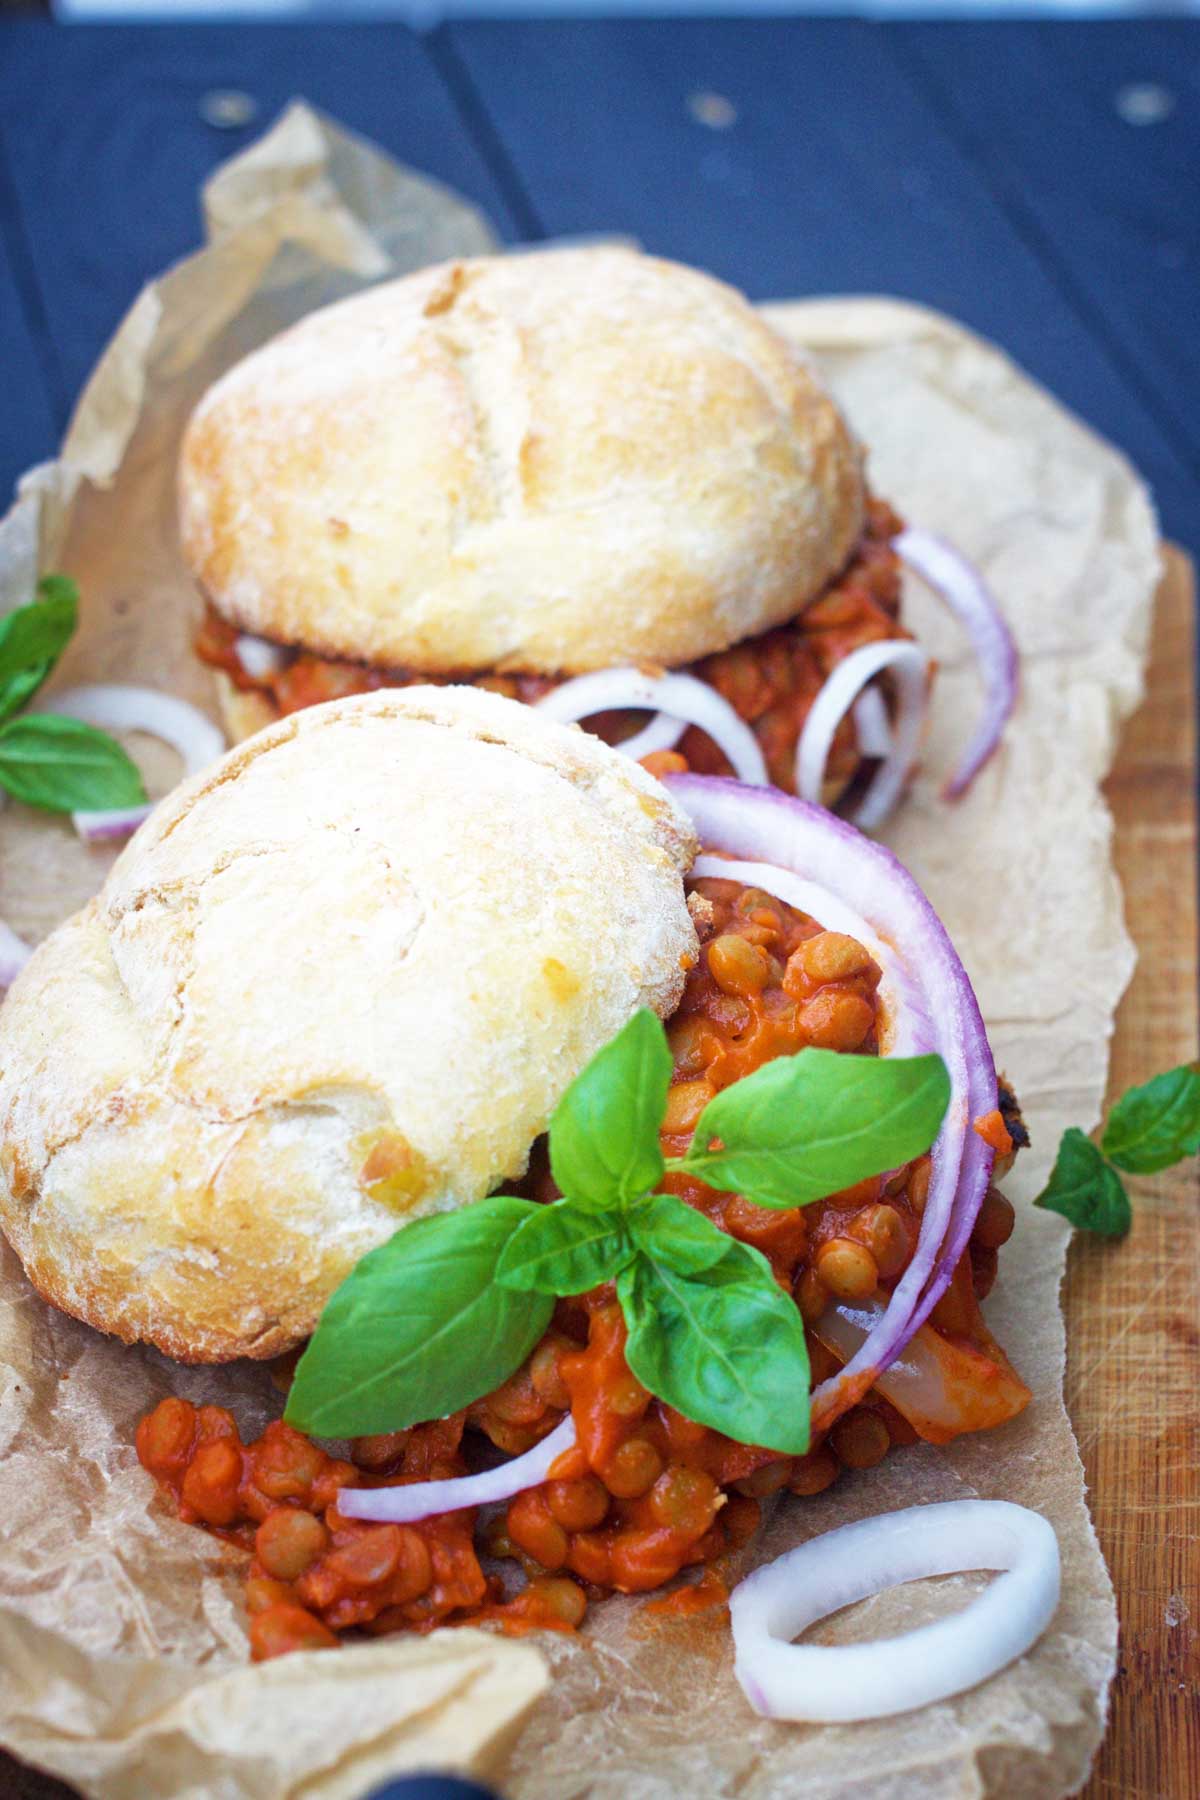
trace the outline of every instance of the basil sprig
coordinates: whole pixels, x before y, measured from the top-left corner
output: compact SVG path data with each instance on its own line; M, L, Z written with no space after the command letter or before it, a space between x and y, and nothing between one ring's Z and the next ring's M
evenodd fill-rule
M141 804L146 797L140 774L122 747L106 733L74 719L47 713L17 715L48 678L75 629L78 615L78 592L73 580L52 574L39 580L36 601L0 617L0 787L25 804L55 812L121 809Z
M1200 1150L1200 1065L1193 1063L1162 1073L1145 1084L1129 1089L1112 1107L1098 1146L1077 1127L1065 1131L1049 1181L1034 1205L1059 1213L1079 1228L1110 1237L1125 1235L1133 1222L1130 1198L1118 1170L1137 1175L1159 1173Z
M939 1056L883 1060L811 1050L774 1061L717 1095L701 1115L688 1154L665 1165L658 1140L673 1064L662 1026L654 1013L642 1009L591 1062L563 1095L549 1122L550 1162L562 1199L546 1207L502 1194L408 1226L358 1265L333 1296L296 1371L285 1416L300 1428L336 1437L377 1433L448 1415L491 1392L518 1369L549 1323L554 1301L614 1281L628 1330L626 1357L633 1372L651 1392L686 1416L743 1443L801 1455L809 1445L809 1367L802 1317L761 1253L737 1241L676 1196L654 1191L668 1167L770 1208L798 1207L909 1161L933 1143L949 1100L949 1081Z

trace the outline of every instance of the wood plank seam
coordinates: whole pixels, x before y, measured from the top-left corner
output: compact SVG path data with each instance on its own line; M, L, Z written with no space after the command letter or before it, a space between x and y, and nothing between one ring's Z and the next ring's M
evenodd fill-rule
M547 234L534 203L506 146L499 128L454 44L445 23L421 30L418 34L431 63L459 114L465 132L489 170L523 238L530 241L541 241Z
M919 100L930 106L961 154L970 161L983 185L1029 251L1036 256L1079 323L1106 356L1118 378L1133 391L1154 420L1183 474L1200 483L1200 474L1190 441L1182 434L1170 409L1164 406L1155 383L1146 380L1141 367L1075 277L1056 254L1053 242L1026 204L1019 190L1005 179L1001 167L958 107L955 95L926 60L910 28L903 24L876 27L884 34L893 62Z

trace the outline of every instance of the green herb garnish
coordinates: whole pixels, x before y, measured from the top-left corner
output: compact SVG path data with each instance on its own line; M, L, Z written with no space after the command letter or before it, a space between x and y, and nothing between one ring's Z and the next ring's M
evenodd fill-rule
M502 1194L406 1227L360 1263L333 1295L296 1370L285 1417L301 1429L336 1437L378 1433L445 1416L490 1393L518 1369L549 1323L555 1297L577 1295L612 1280L625 1317L629 1368L651 1392L690 1418L741 1442L801 1455L809 1443L809 1367L801 1313L759 1252L733 1239L677 1197L654 1191L668 1166L773 1209L804 1205L918 1157L933 1143L949 1100L949 1079L939 1056L885 1059L809 1050L774 1061L717 1095L700 1117L688 1155L665 1165L658 1140L673 1064L663 1028L654 1013L642 1009L590 1063L561 1098L549 1124L549 1161L564 1198L547 1207Z
M1185 1064L1128 1090L1112 1108L1098 1146L1078 1128L1069 1128L1062 1137L1054 1168L1045 1188L1034 1204L1059 1213L1078 1227L1105 1236L1124 1236L1132 1222L1131 1203L1118 1170L1137 1175L1159 1173L1200 1150L1200 1064Z
M57 812L123 809L141 804L147 798L139 771L121 746L108 734L68 717L46 713L17 715L47 679L74 631L78 614L78 592L74 582L65 576L49 575L38 581L36 601L0 617L0 787L16 799L34 807Z

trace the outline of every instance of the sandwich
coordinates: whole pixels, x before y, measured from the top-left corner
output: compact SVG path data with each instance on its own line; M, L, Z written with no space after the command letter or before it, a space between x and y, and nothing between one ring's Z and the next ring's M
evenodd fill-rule
M989 689L988 713L950 785L960 793L995 746L1015 692L1015 655L993 602L952 549L903 524L866 486L863 451L814 366L737 292L701 272L621 248L587 247L448 263L384 284L316 312L230 369L201 400L185 433L178 473L182 552L206 604L196 650L216 670L225 718L234 740L305 706L383 687L469 682L589 727L657 770L734 775L842 808L866 827L880 822L900 795L920 751L932 666L901 620L901 558L944 595L972 629Z
M981 1313L1014 1212L994 1184L1025 1137L1016 1101L996 1073L968 979L930 905L894 858L824 811L778 793L684 773L661 783L599 740L479 688L424 685L377 692L287 714L176 790L137 832L94 900L35 951L0 1010L0 1222L39 1293L88 1324L186 1363L279 1358L287 1412L248 1442L230 1411L168 1394L138 1428L138 1456L181 1517L244 1549L253 1652L259 1659L373 1633L473 1622L507 1631L576 1630L609 1593L645 1594L701 1573L689 1605L713 1600L769 1504L816 1493L912 1444L1000 1426L1030 1399Z

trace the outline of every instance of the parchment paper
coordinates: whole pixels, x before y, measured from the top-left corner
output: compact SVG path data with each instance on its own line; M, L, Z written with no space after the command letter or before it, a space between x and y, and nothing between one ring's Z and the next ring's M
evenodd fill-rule
M7 1249L0 1277L0 1741L103 1800L301 1800L360 1795L385 1774L424 1765L469 1768L502 1780L513 1800L657 1800L674 1795L948 1800L983 1794L1051 1800L1079 1784L1100 1735L1117 1634L1112 1593L1085 1509L1081 1469L1061 1397L1064 1345L1057 1300L1067 1229L1028 1208L1065 1124L1092 1125L1101 1102L1113 1010L1132 966L1099 791L1121 719L1137 702L1158 558L1152 506L1130 468L996 352L949 321L897 302L854 298L772 307L769 315L819 356L870 449L873 483L915 522L945 531L981 563L1004 603L1023 650L1023 700L1002 754L957 809L939 803L935 778L968 730L978 691L961 638L926 595L911 595L921 637L943 659L927 768L892 837L941 911L976 982L999 1059L1020 1089L1035 1143L1007 1184L1020 1214L987 1315L1035 1394L1029 1410L1002 1430L940 1449L903 1450L816 1500L781 1505L752 1554L758 1560L851 1517L962 1495L1002 1496L1038 1508L1056 1525L1064 1560L1063 1601L1050 1632L1021 1664L959 1700L895 1720L837 1729L777 1726L756 1719L733 1682L724 1616L656 1625L631 1601L598 1606L583 1641L509 1641L463 1630L248 1666L237 1554L170 1519L132 1453L136 1419L168 1390L232 1405L247 1436L281 1405L263 1368L181 1371L151 1351L130 1351L52 1312L32 1295ZM28 599L37 569L67 568L84 588L84 624L58 678L148 680L211 706L208 677L188 649L197 606L177 553L171 503L175 446L188 409L217 372L305 311L377 277L491 244L489 228L467 205L297 106L256 146L217 173L204 195L209 245L142 293L84 392L60 461L32 472L0 533L0 611ZM0 818L0 914L29 936L40 936L100 885L109 855L80 847L66 827L11 806ZM916 1584L830 1621L820 1635L836 1642L910 1625L960 1603L982 1576ZM133 746L160 792L175 778L168 754L143 741Z

